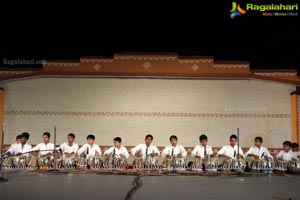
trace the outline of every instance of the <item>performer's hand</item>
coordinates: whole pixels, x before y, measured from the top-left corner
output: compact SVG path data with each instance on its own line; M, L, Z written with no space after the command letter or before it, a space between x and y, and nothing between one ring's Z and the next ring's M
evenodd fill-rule
M259 156L256 155L252 156L256 159L259 159Z
M108 154L104 154L105 161L106 160L108 160L110 156Z
M170 159L172 157L170 155L166 155L166 158Z
M123 158L126 156L123 154L119 154L120 157Z
M228 160L233 159L229 156L225 156L225 159Z
M135 154L136 158L141 158L143 156L139 153L137 153Z
M180 153L178 154L177 155L178 158L182 158L182 154Z
M21 153L16 154L19 156L23 154Z
M98 156L100 155L99 152L96 152L95 155Z
M196 155L195 158L202 158L200 156Z

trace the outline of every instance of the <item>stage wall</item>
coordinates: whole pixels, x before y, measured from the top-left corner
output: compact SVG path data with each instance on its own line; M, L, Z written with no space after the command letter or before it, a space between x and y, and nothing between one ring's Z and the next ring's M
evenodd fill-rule
M236 133L236 128L240 127L240 139L242 147L249 147L253 142L254 136L262 136L265 141L265 146L272 147L281 147L282 141L291 139L290 92L296 88L287 84L257 80L211 80L179 79L87 78L34 78L29 79L1 82L0 87L5 88L5 144L12 143L17 134L27 130L31 134L30 143L35 144L41 142L43 131L53 132L55 124L57 128L57 143L61 143L65 140L67 133L72 132L76 134L76 139L79 144L85 143L87 134L92 133L96 135L96 143L102 145L111 145L113 137L118 136L123 137L123 144L130 146L143 142L145 134L153 134L155 145L164 146L169 144L168 137L173 134L177 135L180 143L186 146L193 146L198 143L198 138L201 133L208 135L210 146L219 147L228 143L230 134Z

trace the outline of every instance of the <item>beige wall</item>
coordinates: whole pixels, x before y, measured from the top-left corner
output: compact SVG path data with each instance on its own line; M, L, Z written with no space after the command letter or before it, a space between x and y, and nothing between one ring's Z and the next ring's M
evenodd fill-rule
M240 127L241 145L247 147L252 144L253 137L260 135L264 137L266 147L281 147L282 141L291 139L290 99L290 92L296 88L286 84L256 80L196 80L174 79L128 79L106 78L34 78L32 79L4 82L0 83L0 87L4 87L6 92L5 99L5 114L6 134L5 143L13 143L16 134L26 130L31 134L30 143L35 144L40 142L42 132L47 131L53 132L55 124L57 128L57 143L62 143L69 132L76 133L78 143L83 144L88 133L95 133L98 145L111 145L113 137L122 136L124 145L135 145L142 142L145 134L150 133L154 135L154 144L163 146L168 144L168 139L171 134L176 134L179 138L179 142L186 146L193 146L198 143L199 134L204 133L209 137L209 143L216 147L226 144L230 134L236 132L236 128ZM195 115L189 116L190 113L196 113Z

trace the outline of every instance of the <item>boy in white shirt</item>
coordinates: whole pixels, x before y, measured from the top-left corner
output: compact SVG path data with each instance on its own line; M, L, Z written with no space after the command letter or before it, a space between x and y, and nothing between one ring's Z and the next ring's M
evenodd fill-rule
M115 137L113 140L114 145L115 146L111 147L104 152L105 162L108 165L112 167L116 167L117 166L122 168L123 167L124 167L126 160L129 156L127 149L122 145L122 139L119 137ZM111 162L108 161L111 160Z
M75 155L77 154L78 148L79 148L77 143L74 143L75 138L75 134L71 133L69 133L67 137L67 142L64 143L60 145L60 149L62 158L62 165L67 168L74 167L75 163Z
M213 155L213 151L211 146L207 145L208 141L208 139L206 135L200 135L199 139L200 143L201 144L196 145L193 150L191 154L192 157L199 158L203 158L208 155L212 156Z
M91 134L87 136L87 144L84 144L78 151L78 155L81 157L83 157L85 162L81 164L86 165L87 163L88 168L94 168L99 167L102 163L100 158L102 154L99 145L95 144L94 145L95 137L95 136Z
M60 149L63 157L69 157L76 154L78 150L78 148L79 148L77 143L74 143L75 138L75 134L71 133L69 133L67 137L67 142L64 143L60 145Z
M164 160L165 166L169 166L171 164L170 162L178 160L181 163L177 163L179 164L182 166L186 165L185 164L184 158L186 157L187 153L185 149L182 145L178 145L177 143L178 139L177 136L173 135L169 138L171 145L165 147L162 153L162 157L166 160ZM176 163L173 163L174 166ZM173 159L175 160L170 160Z
M38 151L38 154L33 153L33 157L38 157L38 163L40 167L49 166L51 166L53 161L53 156L52 156L54 148L54 144L52 143L50 143L50 133L48 132L44 132L43 135L43 143L40 143L38 144L29 151L33 152ZM31 163L31 165L35 166L34 163Z
M277 160L280 161L288 161L292 160L293 156L293 152L291 148L291 142L289 141L284 141L282 145L283 145L283 150L280 151L276 156Z
M13 156L17 155L18 151L17 151L19 143L21 142L21 135L17 135L16 138L15 143L11 144L11 145L7 151L4 157L3 164L4 167L12 167L13 165Z
M300 160L300 156L299 145L296 143L292 143L293 158L293 160L298 161Z
M157 158L160 154L159 150L158 150L157 146L151 144L153 140L153 136L150 134L149 134L145 136L145 144L140 144L131 149L131 154L135 156L136 158L134 162L134 165L138 166L136 167L141 167L142 163L147 164L148 160L146 160L146 158L152 161L152 165L157 165ZM142 159L142 162L139 162L141 161Z
M252 169L256 164L258 164L259 160L263 159L266 160L272 160L273 158L269 152L268 149L262 146L263 140L263 138L258 136L254 138L254 146L250 147L248 151L247 151L245 155L247 164L248 167ZM255 166L258 167L260 166ZM254 166L253 165L254 163Z
M253 157L255 159L261 159L265 157L268 158L272 159L272 157L267 148L266 148L262 146L263 140L263 138L258 136L259 137L255 137L254 142L254 146L250 147L246 154L245 153L245 157Z
M239 147L239 153L238 155L237 137L237 136L233 134L233 135L230 136L230 141L229 139L230 144L222 147L218 152L217 155L219 158L219 163L221 163L221 165L228 167L233 165L236 164L232 161L236 161L238 158L243 158L245 157L243 151L241 147ZM223 157L223 162L222 160Z

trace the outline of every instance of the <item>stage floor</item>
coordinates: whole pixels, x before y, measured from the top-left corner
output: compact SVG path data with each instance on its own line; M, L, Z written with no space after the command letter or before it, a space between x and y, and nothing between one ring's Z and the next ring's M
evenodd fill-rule
M67 174L59 173L28 173L8 175L8 181L0 183L0 195L2 200L9 199L52 200L56 199L73 200L80 200L84 199L89 200L99 199L120 200L126 199L139 200L159 200L174 199L190 200L197 199L214 200L218 199L245 200L261 199L266 200L287 200L290 198L293 200L300 200L300 192L299 188L300 182L300 176L289 175L279 176L246 177L242 176L188 176L176 175L154 176L146 176L128 175L121 175L91 174L82 172L82 173ZM129 193L133 196L128 195Z

